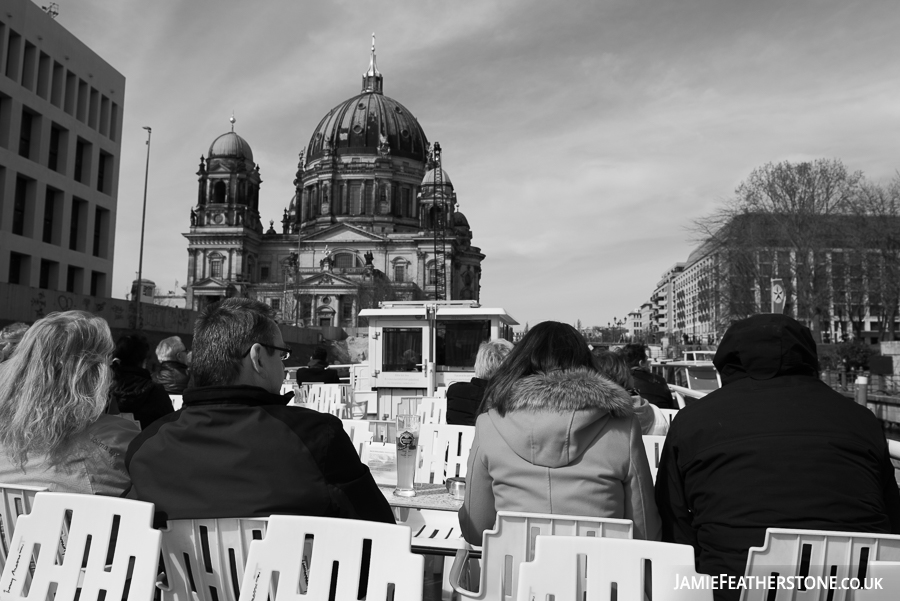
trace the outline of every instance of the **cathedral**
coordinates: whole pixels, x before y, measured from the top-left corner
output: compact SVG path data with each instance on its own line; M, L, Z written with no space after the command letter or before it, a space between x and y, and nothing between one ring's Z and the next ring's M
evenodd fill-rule
M198 196L191 213L188 249L187 308L197 310L226 297L240 296L258 299L273 307L281 322L305 326L356 327L359 311L389 300L479 300L481 264L485 256L472 242L472 232L464 215L458 211L453 184L441 165L440 145L430 145L416 117L403 105L383 93L383 77L377 68L373 43L369 68L362 78L362 92L337 105L322 118L299 157L294 193L277 230L273 219L265 231L259 215L260 171L248 142L232 130L216 138L200 161Z

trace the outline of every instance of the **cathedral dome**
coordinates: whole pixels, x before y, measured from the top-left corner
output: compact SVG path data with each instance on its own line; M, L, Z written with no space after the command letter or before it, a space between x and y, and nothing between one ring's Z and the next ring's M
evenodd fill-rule
M428 142L424 132L414 115L396 100L371 90L355 96L341 103L326 114L313 133L307 149L307 160L311 161L323 156L327 148L337 154L377 155L383 138L388 143L390 155L425 162Z
M452 225L455 227L470 227L467 219L463 213L457 211L453 213L452 220Z
M425 174L422 181L422 186L435 186L435 173L436 169L429 169ZM443 185L453 187L452 181L450 179L446 171L441 168L441 177Z
M361 93L339 104L326 114L315 129L309 142L306 155L307 161L313 161L331 152L340 155L376 155L400 157L425 162L428 143L424 132L415 116L399 102L383 94L383 77L375 65L374 41L369 69L363 76L363 84Z
M213 141L209 149L208 158L242 158L253 163L253 153L248 142L232 131L221 135Z

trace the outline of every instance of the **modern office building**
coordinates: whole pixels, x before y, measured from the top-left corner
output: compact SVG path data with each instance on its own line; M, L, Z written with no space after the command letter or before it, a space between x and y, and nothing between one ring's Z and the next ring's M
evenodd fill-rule
M4 0L0 9L0 211L0 281L10 283L109 298L111 289L118 181L125 85L126 78L30 0Z

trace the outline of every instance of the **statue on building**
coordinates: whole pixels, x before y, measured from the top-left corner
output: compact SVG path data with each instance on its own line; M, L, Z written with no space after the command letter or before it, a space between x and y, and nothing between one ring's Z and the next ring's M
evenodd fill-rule
M192 227L196 227L197 225L198 218L197 213L193 207L190 212L190 222Z
M371 251L367 251L364 255L365 262L365 266L373 266L374 255Z
M390 146L388 142L387 137L383 134L379 133L379 143L377 149L380 158L388 158L390 154Z

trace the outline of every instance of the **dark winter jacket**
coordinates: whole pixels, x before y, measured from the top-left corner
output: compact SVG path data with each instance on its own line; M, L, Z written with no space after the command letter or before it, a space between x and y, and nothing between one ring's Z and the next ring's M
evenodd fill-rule
M297 384L310 383L340 383L339 376L335 370L328 368L327 363L314 359L309 362L308 367L298 369L296 375Z
M145 368L126 366L116 362L113 367L114 380L110 390L110 395L117 405L120 413L131 413L141 425L141 429L145 429L158 419L174 411L170 397L163 387L153 382L150 374Z
M632 413L632 400L626 391L591 369L579 368L541 373L521 379L514 387L512 405L503 417L494 409L477 417L475 437L469 456L465 500L459 512L459 523L467 541L480 545L484 530L493 528L498 510L632 519L634 523L634 538L659 540L660 522L654 500L652 479L638 423Z
M632 375L635 389L639 392L641 397L660 408L669 409L679 409L670 390L664 378L641 369L637 368L632 370Z
M294 394L275 395L253 386L224 386L186 389L183 409L155 423L129 445L125 463L133 482L128 497L155 503L158 520L171 519L233 517L261 517L277 514L307 515L371 520L394 523L392 511L344 430L341 421L332 415L286 405Z
M457 382L450 385L446 390L447 406L447 423L451 425L465 425L474 426L478 413L478 409L482 401L488 381L474 376L470 382Z
M670 429L662 453L656 486L656 498L663 523L663 540L694 546L698 573L743 576L749 547L763 545L767 527L886 533L900 533L900 498L881 425L869 410L827 387L817 376L816 348L808 328L783 315L757 315L734 324L727 332L713 360L723 379L723 387L680 410ZM716 590L716 600L738 600L739 590Z
M188 385L189 379L188 366L182 363L175 361L165 361L160 364L159 370L153 374L153 381L163 386L168 394L181 395Z

